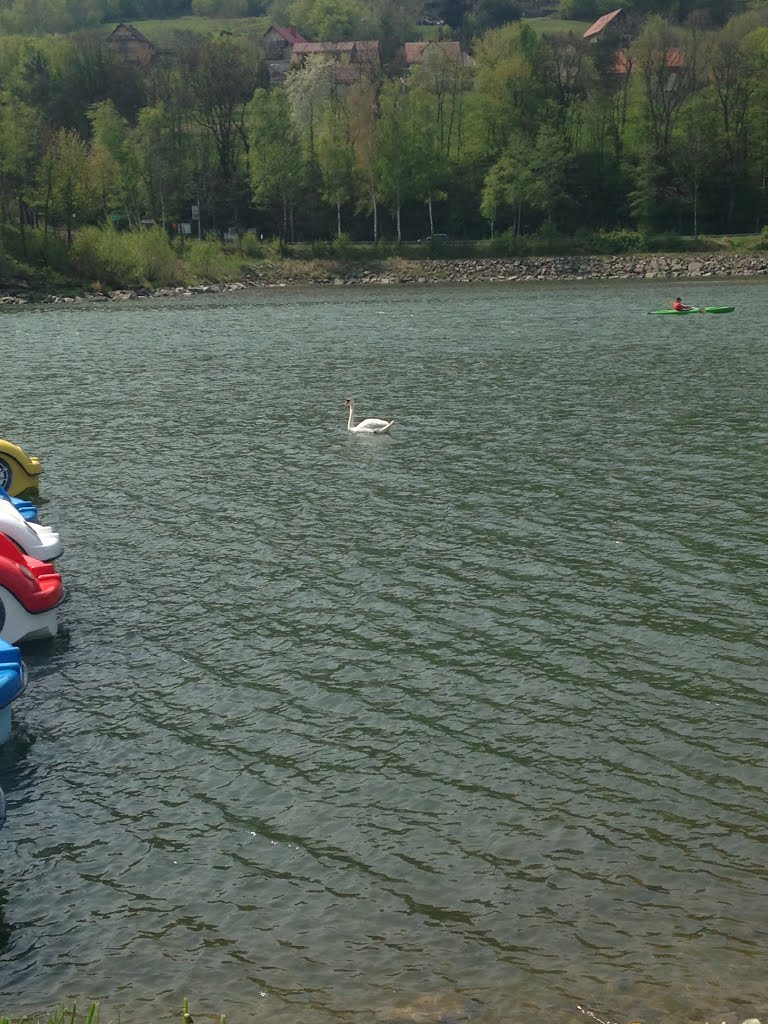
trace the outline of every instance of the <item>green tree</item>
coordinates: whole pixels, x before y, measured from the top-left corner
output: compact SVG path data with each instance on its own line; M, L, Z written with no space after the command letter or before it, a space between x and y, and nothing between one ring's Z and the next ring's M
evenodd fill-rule
M221 204L237 223L239 205L247 189L250 143L249 134L246 129L246 109L253 96L259 77L259 66L254 54L248 52L245 46L231 38L223 36L217 38L199 40L182 53L182 71L190 102L190 111L193 122L208 135L217 156L217 193L221 198Z
M359 0L294 0L290 9L291 20L307 37L328 41L343 41L369 37L373 27L372 18Z
M362 80L354 84L348 94L348 106L351 137L359 188L359 207L370 212L372 216L372 231L374 244L378 241L379 229L378 213L379 161L378 155L379 133L377 89L375 84L366 80Z
M252 141L252 158L250 168L250 177L253 199L257 206L268 209L280 208L282 216L282 239L294 241L294 209L305 179L305 167L300 140L292 124L287 96L283 90L268 92L258 89L248 109L249 134Z
M323 198L335 206L337 217L337 236L342 234L341 215L342 205L350 201L354 193L354 159L350 123L345 104L337 102L328 105L319 127L317 139L317 155L323 183Z
M49 197L47 205L51 211L54 223L63 224L68 246L72 244L72 234L76 223L83 223L94 210L94 194L88 171L88 150L86 145L75 131L60 128L53 138L42 167L43 171L43 187Z
M180 218L185 199L191 189L191 178L188 140L187 136L180 136L166 106L162 102L145 108L140 112L138 122L132 134L132 142L138 174L142 187L142 202L153 218L164 226L170 217Z
M535 73L541 45L529 25L514 24L491 31L479 40L476 49L475 88L476 93L475 114L478 120L476 131L483 134L482 144L490 163L494 162L504 151L510 139L520 134L533 138L540 122L544 97L539 76Z
M39 112L29 106L0 93L0 230L5 233L6 211L12 201L16 207L23 252L26 253L26 238L25 229L31 218L29 204L34 186L34 173L40 154L39 150L42 128Z

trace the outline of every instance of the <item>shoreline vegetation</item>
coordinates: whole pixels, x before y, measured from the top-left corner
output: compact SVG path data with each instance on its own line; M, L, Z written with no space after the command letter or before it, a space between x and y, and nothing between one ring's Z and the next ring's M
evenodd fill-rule
M434 285L446 283L655 279L660 280L768 276L768 241L761 235L735 241L667 236L650 240L631 232L600 233L580 239L557 236L500 236L496 239L470 243L438 241L400 245L353 243L343 236L336 241L290 245L276 241L267 243L246 234L237 246L225 246L215 239L173 241L160 227L126 234L107 228L85 228L69 248L27 232L23 255L0 257L0 308L36 303L99 302L172 297L270 287L380 285Z
M101 1002L94 1001L84 1010L79 1010L76 1002L70 1006L36 1014L28 1014L20 1018L13 1018L0 1014L0 1024L101 1024ZM466 1021L470 1015L446 1013L444 1007L431 1003L427 1006L412 1007L409 1011L396 1013L394 1019L400 1024L445 1024L446 1019ZM599 1016L591 1009L577 1005L574 1010L598 1024L620 1024L615 1020ZM185 996L180 1016L180 1024L195 1024L189 1009L189 1000ZM204 1014L200 1016L213 1024L228 1024L225 1014ZM753 1017L741 1018L741 1024L761 1024L760 1019ZM642 1024L642 1021L632 1020L630 1024ZM576 1013L567 1019L576 1020ZM118 1013L117 1020L119 1024L121 1015Z

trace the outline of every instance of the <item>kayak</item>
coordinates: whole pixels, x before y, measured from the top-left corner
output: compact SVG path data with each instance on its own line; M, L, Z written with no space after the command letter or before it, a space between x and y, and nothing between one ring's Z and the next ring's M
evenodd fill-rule
M713 306L711 307L692 307L689 309L680 310L670 309L664 309L649 311L649 315L662 315L666 314L677 315L686 315L690 313L713 313L717 314L734 312L735 306Z

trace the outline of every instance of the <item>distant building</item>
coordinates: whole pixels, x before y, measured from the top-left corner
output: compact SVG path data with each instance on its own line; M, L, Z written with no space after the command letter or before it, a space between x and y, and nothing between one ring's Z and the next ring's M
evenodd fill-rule
M283 81L287 72L290 68L293 56L293 47L298 43L306 43L307 41L295 26L284 27L272 24L267 30L262 37L261 41L269 71L270 80L271 84L278 84Z
M124 63L143 68L148 67L154 60L156 53L156 46L131 24L120 23L112 32L108 38L108 48L114 57Z
M678 73L683 71L686 67L686 61L682 50L676 47L671 47L652 56L654 64L658 69L664 65L669 72ZM626 50L620 49L616 54L615 63L611 69L615 74L629 75L638 62L632 59Z
M364 78L374 79L378 76L380 67L378 39L346 42L321 42L315 43L305 42L294 44L293 51L292 67L300 67L310 55L323 55L331 58L336 64L335 74L336 82L341 85L350 85Z
M406 71L410 71L416 66L428 66L430 62L445 61L451 61L462 67L474 65L474 59L462 50L458 41L418 41L416 42L406 42L400 51L399 58L402 66Z

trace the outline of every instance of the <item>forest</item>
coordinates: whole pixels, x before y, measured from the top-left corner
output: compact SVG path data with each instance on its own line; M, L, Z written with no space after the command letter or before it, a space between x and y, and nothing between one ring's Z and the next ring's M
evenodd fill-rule
M536 32L529 21L503 21L511 12L498 3L452 13L450 0L431 9L447 14L441 36L461 43L461 53L439 41L426 46L422 62L406 71L397 57L419 15L388 0L364 12L349 0L348 21L335 27L354 39L358 30L376 30L382 59L351 82L340 83L336 61L314 54L272 86L261 42L267 18L258 15L254 32L178 33L146 69L116 60L106 45L111 25L87 26L66 34L26 31L0 37L0 243L7 254L44 260L96 228L117 232L155 225L170 235L278 238L287 243L344 240L404 244L429 236L470 239L580 236L602 237L619 252L626 237L761 232L768 210L768 8L734 12L725 6L650 13L632 8L622 31L587 40L581 32ZM309 33L344 11L346 0L300 0L281 14ZM151 0L117 0L114 9L89 11L85 0L81 19L147 12ZM31 0L15 0L0 16L9 19L31 13ZM474 33L480 18L504 23Z

